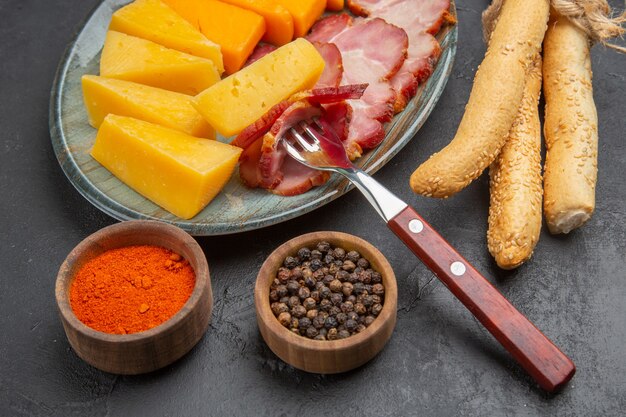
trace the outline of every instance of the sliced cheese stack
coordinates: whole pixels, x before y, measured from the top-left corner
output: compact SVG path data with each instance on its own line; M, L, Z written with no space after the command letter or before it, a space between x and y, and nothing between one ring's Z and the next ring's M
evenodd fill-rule
M246 9L250 10L262 16L265 20L266 30L262 40L266 42L281 46L292 41L294 32L293 18L287 9L273 0L221 0L224 2Z
M236 73L215 84L194 98L193 103L196 108L217 131L226 136L237 134L260 118L273 106L286 99L296 92L313 87L319 78L326 63L312 44L305 39L301 38L279 48Z
M296 38L305 36L315 22L323 13L326 7L326 0L274 0L274 2L281 5L289 11L293 18L294 22L294 35Z
M216 196L231 176L241 152L239 148L211 140L193 137L172 129L131 118L111 114L106 117L99 130L91 154L96 160L127 185L150 200L179 217L186 219L192 218Z
M213 0L162 0L210 40L220 45L226 73L231 74L239 70L243 65L254 48L260 40L265 32L265 19L257 13L236 6Z
M215 134L213 129L191 105L191 96L121 80L112 79L91 75L83 75L82 80L83 95L89 118L89 122L93 127L98 128L108 114L113 114L132 117L165 126L195 136L207 138L214 138Z
M220 46L209 40L192 25L160 0L137 0L114 12L109 29L152 41L161 45L193 55L210 59L216 66L220 74L224 71L222 56Z

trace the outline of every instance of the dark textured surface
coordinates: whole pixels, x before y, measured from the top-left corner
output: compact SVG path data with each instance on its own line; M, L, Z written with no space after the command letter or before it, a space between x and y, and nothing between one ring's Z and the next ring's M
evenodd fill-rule
M375 177L413 205L524 313L568 354L578 366L577 375L563 392L554 396L543 394L452 295L396 239L356 191L308 215L268 229L231 236L199 239L210 264L215 300L213 324L198 346L182 360L154 374L136 377L118 377L100 372L83 363L68 346L54 305L54 281L59 265L72 247L89 234L114 222L83 199L63 176L51 149L47 123L49 93L57 63L67 43L97 0L70 1L0 0L0 237L0 335L0 415L102 416L107 415L342 415L517 415L620 416L626 408L626 200L625 84L626 58L597 46L593 49L594 85L600 125L599 177L596 213L588 225L566 237L553 237L544 232L531 262L514 272L499 271L487 252L485 239L488 199L486 175L452 200L438 201L414 197L408 187L408 177L417 164L452 138L469 94L472 77L484 51L479 28L480 13L487 1L459 1L460 28L458 53L453 74L434 113L411 143ZM390 342L379 356L358 370L343 375L321 376L299 372L279 361L260 339L254 315L252 290L255 276L264 258L278 245L295 235L322 229L345 231L363 237L379 247L395 269L399 287L398 325Z

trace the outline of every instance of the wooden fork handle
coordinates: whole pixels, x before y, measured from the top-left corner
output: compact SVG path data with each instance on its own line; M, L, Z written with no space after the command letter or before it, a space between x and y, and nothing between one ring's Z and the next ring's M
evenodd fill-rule
M558 390L571 379L575 372L575 364L564 354L520 312L485 278L421 217L410 206L387 223L399 238L414 252L489 331L511 354L517 361L537 382L545 390L551 392Z

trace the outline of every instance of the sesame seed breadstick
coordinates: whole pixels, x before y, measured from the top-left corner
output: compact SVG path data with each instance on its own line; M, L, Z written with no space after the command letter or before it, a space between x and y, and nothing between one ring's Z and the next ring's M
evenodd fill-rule
M503 5L484 58L475 75L474 83L466 109L454 139L441 151L432 156L414 171L410 179L410 185L414 192L427 196L444 198L452 195L464 188L484 171L494 160L499 152L516 117L522 98L527 72L540 49L549 15L549 0L506 0Z
M541 56L539 55L529 73L518 114L502 150L490 168L490 192L489 225L487 234L488 248L500 268L507 269L516 268L531 257L540 234L542 219L541 207L542 197L541 156L541 130L538 111L538 103L541 90Z
M544 43L543 87L546 101L544 130L547 151L546 156L544 178L544 212L550 233L567 233L583 224L590 218L595 206L595 190L597 174L597 158L598 142L597 115L593 97L589 37L565 18L552 11L549 27Z

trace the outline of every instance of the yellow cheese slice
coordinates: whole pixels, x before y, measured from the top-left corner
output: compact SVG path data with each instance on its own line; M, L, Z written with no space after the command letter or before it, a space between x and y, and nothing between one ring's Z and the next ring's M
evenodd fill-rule
M191 103L192 96L186 95L131 82L92 75L83 75L82 80L83 95L89 118L89 123L97 129L108 114L113 114L132 117L158 124L181 131L194 136L215 139L215 134L213 129L194 108Z
M273 106L286 99L296 92L313 87L319 78L326 63L312 44L305 39L301 38L281 47L248 66L208 88L194 98L193 103L196 108L217 131L226 136L237 134L260 118Z
M231 177L242 149L215 141L193 137L172 129L135 119L111 114L107 116L99 129L91 155L114 175L134 190L175 215L185 219L191 218L200 212L220 191Z
M135 0L135 1L116 11L111 18L109 29L149 40L167 47L197 56L207 58L214 62L221 75L224 70L221 51L219 46L208 39L191 24L160 0Z
M272 0L287 9L292 16L294 21L294 37L304 37L315 22L323 13L327 4L327 0Z
M211 60L191 55L165 47L150 41L115 31L108 31L100 59L100 76L130 81L181 93L191 95L197 94L220 80L220 75L215 65Z
M265 33L265 19L260 15L249 10L218 1L210 0L162 0L169 6L194 26L210 40L220 45L226 73L231 74L239 70L243 65L252 51Z

